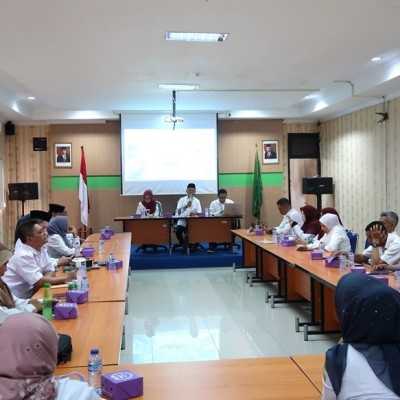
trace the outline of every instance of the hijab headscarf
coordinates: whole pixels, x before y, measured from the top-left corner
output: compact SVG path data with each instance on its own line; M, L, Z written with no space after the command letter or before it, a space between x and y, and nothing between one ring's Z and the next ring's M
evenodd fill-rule
M148 189L144 191L142 200L141 202L142 204L145 208L150 210L150 214L154 214L155 213L157 204L153 197L153 193L152 190ZM149 203L145 202L145 198L150 196L151 200Z
M367 275L347 274L339 280L335 293L335 306L340 323L343 340L343 344L338 344L327 351L325 367L336 395L340 392L343 377L346 367L348 344L363 354L375 375L382 381L385 386L400 396L400 293L376 279Z
M0 306L5 307L10 309L15 307L15 303L12 295L10 290L8 286L2 279L2 277L0 277ZM10 258L12 257L12 253L2 244L0 242L0 267L7 263Z
M8 317L0 327L0 398L9 399L30 399L35 400L42 399L51 400L56 398L56 380L52 377L57 364L58 336L52 325L40 315L33 313L20 313Z
M52 218L49 223L47 227L47 229L49 236L56 234L60 235L60 236L64 242L69 248L71 246L70 245L66 234L68 230L68 217L66 216L55 216L57 217Z
M302 231L305 233L312 234L316 236L317 235L321 232L321 228L319 220L319 211L314 207L310 205L306 205L300 208L300 209L303 213L305 217L305 219L304 223L301 227Z
M321 217L326 214L334 214L338 216L339 223L343 226L343 224L338 213L336 209L332 207L321 208L320 213ZM324 234L325 233L321 231L318 237L319 240Z

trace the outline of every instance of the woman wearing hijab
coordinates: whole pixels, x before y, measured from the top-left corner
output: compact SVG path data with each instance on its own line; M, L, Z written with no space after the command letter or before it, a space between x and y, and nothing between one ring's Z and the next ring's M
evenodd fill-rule
M7 264L8 260L12 257L12 253L2 244L0 242L0 325L11 315L23 312L41 312L42 308L41 303L37 300L20 299L13 295L10 290L7 284L2 280L2 276L3 276L7 269Z
M335 208L331 207L325 207L320 210L320 217L321 217L326 214L333 214L338 216L339 223L343 226L343 224L340 218L339 214ZM322 231L320 231L318 238L319 240L324 234L324 232Z
M313 238L319 235L321 231L321 225L319 221L319 211L314 207L310 205L306 205L300 208L301 214L304 224L300 227L295 221L291 220L291 226L294 232L299 239L305 241L309 238Z
M351 249L350 242L344 227L340 224L339 219L337 215L328 213L324 215L320 218L321 229L324 233L324 236L319 240L325 244L325 250L333 253L337 253L341 252L348 253Z
M335 293L335 305L341 328L342 342L328 350L326 354L323 385L322 400L345 399L361 399L365 400L400 399L400 293L376 279L367 275L347 274L339 280Z
M48 253L51 258L59 258L62 256L70 256L75 255L75 251L67 237L67 233L72 233L73 237L77 237L76 229L68 225L68 216L56 216L51 219L47 227L47 231L49 236L47 246Z
M40 315L27 313L22 313L9 317L0 328L0 361L0 398L18 400L22 399L41 400L51 400L55 399L64 400L96 400L100 398L86 382L71 379L67 377L58 379L53 376L57 364L58 336L52 325Z
M142 199L138 204L136 214L140 214L144 216L150 216L157 217L161 214L160 213L159 207L157 203L154 199L152 190L148 189L144 191Z

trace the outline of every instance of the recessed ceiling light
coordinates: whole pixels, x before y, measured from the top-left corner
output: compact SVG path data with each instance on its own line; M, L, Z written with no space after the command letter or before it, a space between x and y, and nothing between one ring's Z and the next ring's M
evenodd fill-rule
M28 96L27 99L30 100L34 100L37 98L34 96Z
M382 60L382 57L380 57L376 56L378 57L374 57L370 60L374 62Z
M230 34L226 33L213 33L179 32L165 32L165 40L172 41L184 41L205 42L224 42Z
M160 84L157 86L161 89L174 90L195 90L199 89L199 84Z

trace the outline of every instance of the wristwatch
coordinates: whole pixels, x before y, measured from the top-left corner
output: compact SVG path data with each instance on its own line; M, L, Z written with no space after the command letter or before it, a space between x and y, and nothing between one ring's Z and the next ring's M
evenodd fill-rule
M375 247L379 247L379 243L374 243L373 241L372 246L372 247L377 248Z

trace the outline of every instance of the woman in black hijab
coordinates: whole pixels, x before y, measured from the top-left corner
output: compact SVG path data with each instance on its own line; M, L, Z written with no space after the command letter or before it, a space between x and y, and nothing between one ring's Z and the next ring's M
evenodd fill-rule
M371 276L354 274L349 274L342 277L338 283L335 293L335 301L336 311L340 322L343 342L329 349L326 354L324 377L323 399L400 399L400 293Z

